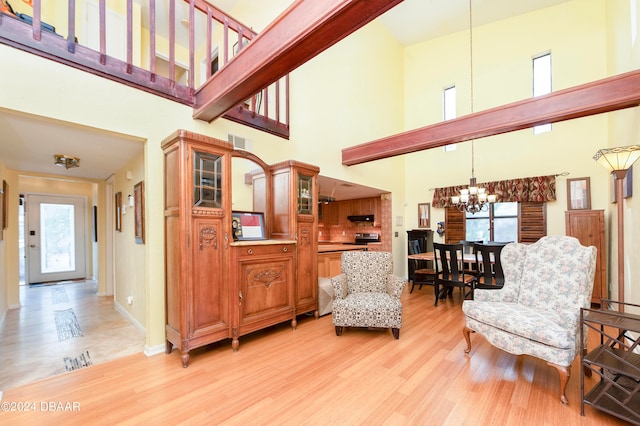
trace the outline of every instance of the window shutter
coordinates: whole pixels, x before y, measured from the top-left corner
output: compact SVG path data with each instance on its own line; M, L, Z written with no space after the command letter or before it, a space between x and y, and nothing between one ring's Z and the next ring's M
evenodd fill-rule
M546 203L539 203L532 202L528 203L519 203L519 219L520 223L519 234L519 241L532 243L546 235Z
M466 221L465 214L461 212L455 207L450 206L445 209L445 243L450 244L455 243L456 245L460 241L466 239L466 230L465 223Z

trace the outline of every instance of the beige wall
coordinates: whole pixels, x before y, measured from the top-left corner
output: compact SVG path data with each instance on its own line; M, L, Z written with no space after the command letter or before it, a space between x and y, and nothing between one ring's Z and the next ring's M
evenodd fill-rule
M144 246L136 245L130 232L132 215L125 215L124 232L116 237L117 251L127 258L127 266L117 271L116 291L118 302L127 308L126 296L135 296L129 312L146 328L148 350L156 350L164 344L164 274L163 157L160 141L179 127L225 140L228 132L251 139L255 153L268 163L292 159L318 165L323 175L375 187L392 193L392 228L384 238L392 238L396 272L405 273L406 230L417 226L417 203L432 201L432 187L467 183L470 173L470 143L460 144L457 151L445 153L437 149L350 167L341 165L341 149L441 120L441 88L453 83L459 84L459 115L470 111L464 95L469 86L467 37L462 33L403 49L378 22L373 22L291 73L291 137L289 141L222 119L210 124L193 120L191 108L1 45L0 62L12 64L12 84L0 90L0 107L120 133L145 141L143 158L136 158L115 174L115 188L127 195L133 182L145 179L146 240ZM551 49L553 56L555 90L598 79L625 69L637 69L637 53L626 59L630 49L614 49L610 43L629 36L628 1L580 0L476 29L474 52L474 111L530 96L531 56ZM611 217L608 201L608 177L591 158L599 146L618 145L618 138L632 142L636 112L622 112L619 120L605 115L556 124L552 132L534 137L530 130L479 140L476 145L476 174L479 181L568 172L571 177L590 176L593 208L604 208ZM549 234L564 234L565 180L560 177L557 184L558 201L549 205ZM0 264L5 272L0 275L0 295L17 294L11 264L18 258L0 242ZM270 21L272 11L260 1L250 14L236 16L243 22L256 22L254 29ZM442 210L432 209L432 224L442 219ZM130 168L136 177L129 183L123 176ZM104 198L104 185L98 185L98 199ZM0 310L11 303L0 299ZM12 175L0 165L0 174Z

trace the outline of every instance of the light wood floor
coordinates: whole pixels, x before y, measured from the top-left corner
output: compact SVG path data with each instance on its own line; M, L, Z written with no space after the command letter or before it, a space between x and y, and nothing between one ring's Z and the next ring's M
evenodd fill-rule
M193 352L189 367L182 369L179 351L149 357L139 354L78 370L4 392L2 403L34 403L35 412L0 413L0 423L85 425L90 424L228 424L327 425L375 424L401 425L617 425L623 422L586 406L586 417L580 415L580 379L577 359L574 363L567 393L570 405L564 407L558 399L558 373L544 362L530 357L514 356L493 348L480 336L472 335L473 350L469 356L465 355L459 294L434 308L432 288L403 294L404 321L399 340L394 340L390 332L347 328L340 338L335 335L330 315L319 318L301 317L296 331L284 324L240 338L239 352L232 352L229 340ZM59 408L80 409L63 413ZM596 382L590 378L587 387Z
M95 365L111 360L144 351L145 335L114 308L113 297L97 296L97 283L93 281L81 281L64 284L37 286L24 285L20 287L21 308L8 310L0 335L1 348L0 355L0 392L89 365Z

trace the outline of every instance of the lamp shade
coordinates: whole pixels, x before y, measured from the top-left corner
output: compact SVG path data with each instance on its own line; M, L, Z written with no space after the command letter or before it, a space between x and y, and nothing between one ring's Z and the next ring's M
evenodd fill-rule
M640 159L640 146L636 145L632 145L632 146L609 148L598 150L593 158L600 164L611 172L628 170L639 157Z

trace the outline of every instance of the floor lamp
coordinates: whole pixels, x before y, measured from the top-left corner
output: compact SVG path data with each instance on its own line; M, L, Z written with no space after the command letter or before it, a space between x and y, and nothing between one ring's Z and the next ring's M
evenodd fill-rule
M602 149L595 154L593 158L604 167L608 169L614 176L617 207L618 235L618 303L620 313L624 311L624 286L625 282L624 271L624 220L623 197L623 182L628 170L640 156L640 145Z

